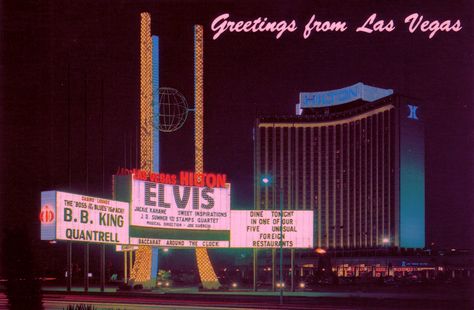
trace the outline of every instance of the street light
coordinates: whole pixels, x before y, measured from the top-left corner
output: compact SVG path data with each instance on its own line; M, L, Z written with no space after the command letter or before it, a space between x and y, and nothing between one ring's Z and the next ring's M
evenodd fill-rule
M318 254L326 254L326 250L322 248L316 248L315 252Z
M257 252L257 248L254 247L253 250L253 290L257 292L257 275L258 275L257 271L258 263ZM263 186L267 186L271 182L271 178L268 176L260 176L260 181ZM272 285L274 285L274 278L272 274ZM272 262L274 257L272 251Z
M283 228L282 230L283 224L282 226L283 220L283 190L281 184L279 188L280 204L280 280L279 285L276 286L280 288L280 304L283 304L283 291L284 287L283 276L283 238L282 234ZM262 183L267 186L272 184L273 189L273 193L275 188L272 183L272 178L269 176L263 176L261 179ZM273 210L275 210L275 200L276 199L272 199L273 206ZM274 194L273 197L274 198Z

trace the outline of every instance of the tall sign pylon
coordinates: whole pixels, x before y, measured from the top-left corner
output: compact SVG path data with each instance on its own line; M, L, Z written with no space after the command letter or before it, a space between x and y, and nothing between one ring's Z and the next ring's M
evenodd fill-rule
M144 11L140 16L140 169L153 172L153 108L152 104L153 96L152 73L152 50L151 21L150 14ZM154 287L151 274L152 268L152 258L153 250L151 246L139 246L136 252L136 259L130 274L130 281L134 284L141 284L147 287Z
M204 112L203 101L203 25L194 25L194 84L195 106L195 173L203 173L204 169L203 156L203 143L204 135L203 128L204 124L203 117ZM212 265L206 248L196 248L196 257L199 274L203 288L213 290L220 288L220 284Z
M159 95L158 76L158 37L151 35L151 19L149 13L141 13L140 44L140 140L140 166L142 170L159 172L159 139L158 135L159 125L159 103L157 99ZM200 173L204 172L203 161L203 111L203 25L194 25L194 71L195 117L195 172ZM157 250L150 246L139 246L136 252L136 259L130 274L131 284L141 284L145 287L155 287L157 268ZM212 265L206 248L196 248L196 256L198 269L203 289L218 289L220 284Z

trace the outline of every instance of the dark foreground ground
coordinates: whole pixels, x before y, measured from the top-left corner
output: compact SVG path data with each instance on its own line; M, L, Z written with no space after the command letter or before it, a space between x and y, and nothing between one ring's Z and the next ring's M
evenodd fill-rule
M472 301L474 294L470 285L457 286L447 285L432 287L348 287L320 288L312 291L302 290L295 292L283 292L283 304L280 304L280 293L266 290L256 292L236 289L227 291L203 292L194 287L171 288L149 291L140 291L120 292L114 287L108 287L102 294L97 287L92 287L86 294L81 287L74 287L72 292L66 292L65 288L60 286L43 286L43 304L46 309L66 309L70 305L75 305L79 304L92 305L97 309L238 309L451 309L474 309ZM4 291L0 295L0 308L7 308L8 302Z

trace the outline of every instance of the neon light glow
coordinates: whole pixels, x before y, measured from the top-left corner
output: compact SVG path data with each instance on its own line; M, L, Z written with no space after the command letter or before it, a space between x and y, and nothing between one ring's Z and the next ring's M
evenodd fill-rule
M152 134L153 128L153 120L152 99L153 95L152 86L152 42L150 32L150 25L151 21L149 13L141 13L141 25L140 48L140 91L140 120L141 124L140 139L140 147L141 169L150 171L152 170L153 148Z
M203 83L203 25L194 25L194 72L195 76L194 80L195 102L195 173L201 173L204 171L203 164ZM218 289L220 285L208 255L207 249L198 247L196 250L196 256L199 273L202 284L205 289Z
M195 46L194 53L194 69L195 75L194 80L195 102L195 173L201 173L204 171L203 166L203 115L204 111L203 106L203 27L200 25L195 25L194 30L194 42Z
M153 120L152 99L153 95L152 84L152 43L150 26L151 22L150 14L145 12L141 14L140 43L140 123L140 163L141 169L151 171L153 158L153 134ZM135 263L130 273L131 280L136 283L148 283L151 279L152 251L152 247L148 246L140 246L136 253Z
M119 168L115 175L119 176L126 175L133 175L133 180L138 180L147 181L165 184L202 187L215 188L229 188L229 183L226 182L227 178L226 174L208 173L198 173L182 171L178 174L159 173L138 169Z

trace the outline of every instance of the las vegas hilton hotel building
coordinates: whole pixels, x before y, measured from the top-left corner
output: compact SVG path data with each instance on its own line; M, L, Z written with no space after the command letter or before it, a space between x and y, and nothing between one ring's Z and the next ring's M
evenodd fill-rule
M300 93L299 103L296 107L296 115L264 117L257 118L255 134L255 203L257 209L280 209L280 190L282 190L283 209L314 210L314 246L332 249L373 249L387 247L410 248L421 248L425 247L424 146L422 111L416 101L394 94L392 90L373 87L359 83L352 86L324 92ZM266 184L260 181L265 177L272 180Z

